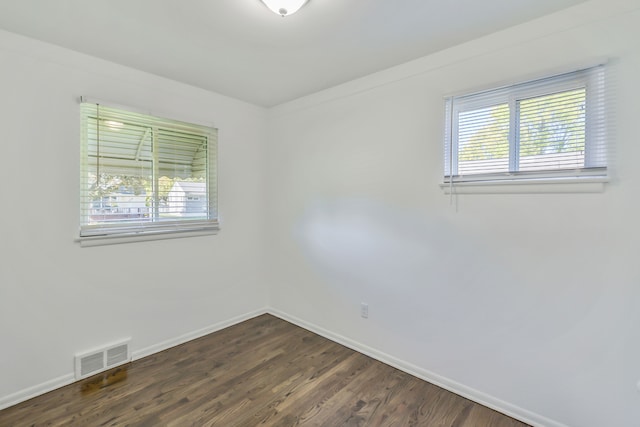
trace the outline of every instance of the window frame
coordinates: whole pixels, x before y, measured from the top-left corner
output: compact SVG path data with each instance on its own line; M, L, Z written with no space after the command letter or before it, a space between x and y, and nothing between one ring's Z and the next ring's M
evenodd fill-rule
M445 98L444 166L442 188L447 192L492 192L488 187L518 185L513 189L498 188L496 192L527 192L527 186L536 192L550 184L563 184L549 191L586 191L566 184L589 184L597 191L603 191L602 183L608 182L605 111L604 64L592 67L492 89ZM520 171L515 168L519 159L519 141L516 135L519 123L518 110L518 102L528 99L566 92L582 88L586 89L585 141L584 166L579 168L551 169L536 171ZM460 143L458 134L460 113L496 106L502 104L509 104L509 171L458 175Z
M217 155L218 130L214 127L171 119L132 108L81 97L79 102L81 127L80 144L80 192L79 196L80 224L76 241L82 246L93 246L216 234L219 230L218 197L217 182L218 178ZM124 221L106 221L91 223L90 217L92 201L89 190L91 162L90 145L90 120L96 121L92 128L97 134L92 143L97 144L100 133L96 130L97 123L121 119L123 115L130 119L129 125L152 127L157 136L151 138L151 149L159 152L161 133L181 133L191 137L203 138L206 146L206 152L201 159L204 164L204 178L206 201L206 212L198 217L184 217L173 219L163 219L157 215L161 197L158 192L158 181L162 176L160 172L160 165L172 164L177 165L177 156L167 162L159 159L160 154L152 154L151 163L152 177L151 188L152 207L148 209L152 219ZM93 156L96 160L101 157ZM124 163L131 162L125 159ZM188 179L194 177L190 174Z

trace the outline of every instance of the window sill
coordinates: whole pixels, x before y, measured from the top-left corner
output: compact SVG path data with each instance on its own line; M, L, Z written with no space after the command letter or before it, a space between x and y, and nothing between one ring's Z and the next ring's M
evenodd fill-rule
M609 181L608 177L602 176L596 177L585 177L525 179L509 180L490 180L476 181L454 182L453 186L447 182L439 184L445 194L518 194L541 193L600 193L604 191L604 185Z
M74 240L82 247L102 246L106 245L130 243L180 238L204 236L217 234L219 229L207 230L187 231L179 232L173 231L149 233L142 233L120 234L86 237L79 237Z

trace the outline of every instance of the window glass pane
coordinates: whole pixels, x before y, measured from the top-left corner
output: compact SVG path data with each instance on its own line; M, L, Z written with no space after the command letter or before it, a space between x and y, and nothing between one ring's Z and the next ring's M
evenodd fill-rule
M504 172L509 170L509 106L507 103L469 111L460 112L458 119L458 175Z
M80 237L95 241L100 238L154 236L164 233L207 233L218 231L216 180L216 159L217 129L126 111L96 104L81 103L82 144L81 185L80 203L81 217Z
M207 149L207 137L181 132L161 129L158 133L158 139L157 143L159 167L159 220L168 219L191 218L207 218L208 203L206 183Z
M88 159L87 175L88 195L87 199L88 224L150 221L152 193L152 166L151 155L152 133L150 127L110 120L100 120L98 130L96 118L90 118L88 129L88 145L87 149Z
M573 178L607 179L607 155L610 149L607 138L612 112L609 96L605 92L605 66L591 68L480 92L447 98L445 105L445 124L444 171L445 178L469 187L484 182L491 184L497 181L504 183L551 179L555 183L571 181L578 182Z
M168 190L165 197L161 194L160 219L193 218L206 218L207 212L207 200L206 185L203 179L196 179L186 180L163 177L162 179L166 181Z
M519 101L519 171L526 171L584 168L585 154L585 112L586 92L584 88L537 97Z

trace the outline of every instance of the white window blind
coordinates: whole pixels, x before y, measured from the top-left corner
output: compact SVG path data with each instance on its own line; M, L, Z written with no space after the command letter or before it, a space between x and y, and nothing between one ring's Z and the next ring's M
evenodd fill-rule
M592 68L474 94L452 97L446 100L445 148L444 168L445 182L450 184L488 181L537 179L606 176L607 154L605 127L605 80L604 65Z
M161 118L82 101L81 106L81 153L80 242L93 240L139 238L180 233L212 233L218 230L216 157L217 153L217 129Z

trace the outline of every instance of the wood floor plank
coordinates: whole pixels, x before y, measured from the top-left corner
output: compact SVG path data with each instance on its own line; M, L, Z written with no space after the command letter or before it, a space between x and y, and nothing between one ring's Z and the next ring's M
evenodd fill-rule
M303 426L360 426L525 427L522 423L435 386L343 346L270 315L263 315L236 325L54 391L0 411L0 427L46 426L156 426L280 427Z
M370 358L343 348L349 353L344 360L339 360L328 370L322 370L311 373L304 381L288 391L280 400L277 405L270 408L278 410L269 421L261 418L260 423L270 425L304 425L307 419L312 419L316 412L321 411L326 402L341 390L372 362ZM256 424L247 423L246 427Z

